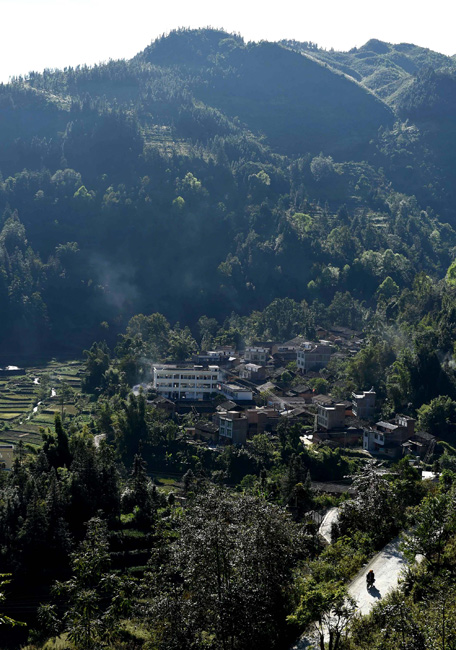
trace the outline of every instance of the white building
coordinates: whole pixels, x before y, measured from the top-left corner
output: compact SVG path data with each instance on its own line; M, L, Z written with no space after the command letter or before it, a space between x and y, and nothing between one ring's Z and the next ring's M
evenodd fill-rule
M207 367L199 366L187 366L183 367L167 365L168 366L155 366L153 370L153 387L159 394L170 399L179 400L183 399L194 400L202 400L209 399L213 393L218 392L217 386L224 379L224 374L217 365L211 365Z
M238 384L232 383L220 383L218 387L219 392L229 399L235 402L240 401L252 401L253 397L253 391Z

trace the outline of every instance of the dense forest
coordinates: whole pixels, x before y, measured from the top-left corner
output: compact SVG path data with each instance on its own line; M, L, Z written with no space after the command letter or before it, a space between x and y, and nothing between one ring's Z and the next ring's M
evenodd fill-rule
M309 43L245 43L241 37L215 30L180 30L159 39L131 60L28 74L0 87L0 210L1 214L0 257L1 357L7 362L40 354L75 353L101 337L112 343L134 313L163 313L169 320L194 328L201 314L222 321L234 311L242 316L284 297L329 305L337 292L346 291L369 308L380 284L390 276L401 290L411 285L416 274L423 271L435 280L445 277L456 245L454 199L455 176L454 60L414 46L392 46L372 40L359 50L343 53L324 51Z
M16 395L8 378L0 381L5 414L36 394L38 414L51 393L58 402L39 431L39 445L21 437L11 471L0 471L0 646L17 649L212 650L288 650L311 628L319 650L446 650L456 643L456 112L456 59L412 45L371 41L346 53L320 49L316 44L291 41L251 43L222 30L179 30L159 38L131 60L30 73L0 87L0 364L42 365L39 375ZM324 371L304 377L310 392L347 402L355 391L376 388L376 418L388 421L400 412L434 441L422 462L378 462L362 449L302 442L315 428L316 406L298 420L282 414L273 427L249 437L244 445L210 445L188 433L209 418L195 407L180 411L162 409L151 387L132 391L133 385L150 381L152 362L178 363L223 346L243 351L248 344L284 342L297 336L312 342L335 327L348 329L351 348L340 346ZM397 589L361 618L346 586L383 546L399 535L407 567ZM84 359L81 377L51 390L50 358ZM276 394L289 395L305 381L293 361L273 366ZM340 512L328 543L319 533L320 518L332 506ZM270 389L256 392L252 407L267 405ZM316 484L344 484L341 492L321 491ZM436 481L422 481L422 469L431 471ZM0 425L3 436L12 428L7 418ZM370 423L352 420L356 429Z

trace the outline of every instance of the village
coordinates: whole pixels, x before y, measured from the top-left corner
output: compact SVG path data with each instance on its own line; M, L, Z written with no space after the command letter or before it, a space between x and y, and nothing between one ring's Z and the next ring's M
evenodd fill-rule
M400 414L388 421L383 420L375 386L361 386L351 394L351 400L341 400L328 393L331 380L330 361L355 356L363 344L363 334L345 327L317 330L317 341L308 341L300 335L286 342L259 341L238 351L234 346L224 346L196 354L187 363L150 363L151 381L134 387L133 392L143 391L149 405L165 413L179 423L182 436L189 444L216 450L228 445L244 447L259 433L274 439L280 421L301 426L303 447L320 446L348 449L361 453L367 458L396 461L406 456L412 461L425 464L431 462L436 442L435 436L417 429L415 418ZM0 469L11 469L17 451L14 427L4 433L0 446ZM29 430L34 424L15 425L19 439L39 434ZM6 378L21 377L25 371L16 367L0 369ZM50 415L32 415L50 420L54 408L51 404L48 409ZM66 411L75 407L66 405Z
M356 355L363 343L362 333L343 327L326 330L317 330L318 341L311 342L300 336L285 342L258 342L241 350L226 346L195 355L191 362L178 364L151 364L153 378L150 383L135 387L134 391L145 390L149 404L170 414L183 423L183 432L189 442L214 448L230 444L243 447L257 434L274 435L280 420L285 418L287 422L301 424L303 433L301 441L304 446L323 445L333 448L350 448L364 452L367 457L396 461L406 456L412 461L427 463L432 457L436 441L435 437L424 431L417 431L415 418L400 414L388 421L382 420L375 387L361 386L351 396L351 400L340 400L326 393L330 375L327 366L331 360Z

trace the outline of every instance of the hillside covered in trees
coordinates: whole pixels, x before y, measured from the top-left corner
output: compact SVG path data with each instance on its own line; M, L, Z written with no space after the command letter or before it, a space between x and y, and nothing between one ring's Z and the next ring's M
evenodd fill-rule
M334 650L408 650L456 646L456 156L456 61L412 44L389 44L374 40L349 52L326 51L311 42L246 43L240 35L206 29L173 31L129 60L28 74L0 88L0 365L25 364L0 369L2 464L0 492L0 646L25 650L201 650L287 650L313 627L318 647ZM346 587L380 549L403 531L401 552L407 561L402 583L389 595L381 593L367 620L357 613ZM211 363L218 353L224 376L213 365L201 397L180 391L176 363ZM310 350L317 340L332 351L322 368L298 369L297 350ZM365 435L400 430L404 421L418 433L368 452ZM344 429L319 424L319 411L335 410L343 408ZM220 426L231 413L231 423L245 420L245 439L239 443ZM319 523L329 508L338 508L329 539L319 534ZM216 380L252 395L236 403L211 382ZM365 420L351 401L368 395L377 400ZM164 365L166 384L149 383L154 367ZM249 365L265 372L263 379L240 376ZM252 352L266 351L262 366L247 363ZM197 364L185 383L208 371ZM422 481L423 468L436 480Z
M368 42L363 48L346 53L328 52L308 43L247 43L238 35L208 29L177 31L158 39L129 61L112 61L96 66L34 72L0 87L0 311L0 355L5 362L40 354L74 353L101 337L112 343L133 314L161 312L171 321L194 328L202 313L222 321L234 311L242 316L284 297L330 305L336 293L346 291L369 307L379 286L388 276L403 290L421 270L434 279L443 278L454 257L456 217L454 197L456 120L454 112L455 60L414 46Z

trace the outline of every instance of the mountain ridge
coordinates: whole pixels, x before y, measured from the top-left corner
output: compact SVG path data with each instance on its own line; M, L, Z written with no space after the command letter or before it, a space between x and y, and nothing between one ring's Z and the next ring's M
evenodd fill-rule
M231 313L259 309L280 298L331 303L337 293L349 291L353 298L370 304L380 284L389 276L401 288L411 285L415 273L425 272L441 279L453 258L456 218L453 183L456 173L453 146L456 122L453 116L452 74L430 55L429 66L414 76L402 70L402 94L389 103L372 89L330 66L332 61L351 66L359 77L373 70L379 79L399 70L390 53L376 41L367 42L363 51L340 55L301 43L302 53L280 43L245 43L242 37L219 30L179 30L154 42L130 60L28 75L0 88L0 172L0 306L6 315L0 330L5 347L20 346L27 335L30 347L65 348L72 331L72 345L82 347L98 336L111 340L133 313L161 311L169 319L194 326L201 314L223 320ZM424 51L404 48L410 57L424 57Z

